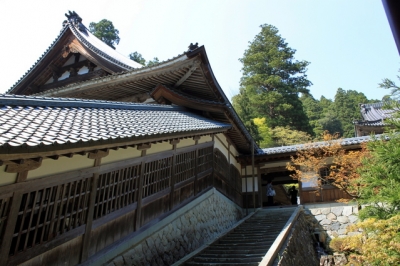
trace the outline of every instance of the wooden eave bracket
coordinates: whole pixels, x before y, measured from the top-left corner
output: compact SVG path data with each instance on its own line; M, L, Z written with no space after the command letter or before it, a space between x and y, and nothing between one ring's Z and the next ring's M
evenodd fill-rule
M181 141L178 139L172 139L174 140L170 140L170 144L173 145L175 145L179 143Z
M97 150L89 153L88 156L89 159L99 159L105 157L109 155L109 150L107 149L105 150Z
M10 173L18 173L26 171L28 171L36 169L40 167L42 163L42 159L41 157L39 158L31 159L27 159L23 160L13 161L9 164L6 165L5 172Z
M144 150L150 149L151 148L151 144L149 143L143 143L145 144L141 144L137 146L137 149L141 151Z

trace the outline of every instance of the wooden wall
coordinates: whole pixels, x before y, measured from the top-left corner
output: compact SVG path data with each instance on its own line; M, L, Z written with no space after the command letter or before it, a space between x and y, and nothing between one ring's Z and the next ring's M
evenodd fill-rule
M65 264L72 265L82 262L116 242L138 230L150 222L178 208L192 199L198 194L214 186L221 192L240 206L242 202L241 187L241 176L239 172L218 149L214 149L214 142L207 142L196 145L110 163L89 168L8 185L0 187L0 238L1 242L0 265L14 265L24 263L28 265L51 264Z
M300 196L301 204L320 202L333 202L340 199L352 199L350 196L341 190L337 188L331 187L327 188L326 188L316 191L318 190L305 190L301 191Z

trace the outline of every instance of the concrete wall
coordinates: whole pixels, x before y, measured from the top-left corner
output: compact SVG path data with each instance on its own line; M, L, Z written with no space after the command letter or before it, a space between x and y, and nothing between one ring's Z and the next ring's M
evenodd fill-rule
M228 230L238 221L244 217L244 211L216 190L212 189L203 195L180 209L144 232L126 241L109 253L106 254L94 264L99 265L108 262L108 265L170 265L209 241L217 237Z

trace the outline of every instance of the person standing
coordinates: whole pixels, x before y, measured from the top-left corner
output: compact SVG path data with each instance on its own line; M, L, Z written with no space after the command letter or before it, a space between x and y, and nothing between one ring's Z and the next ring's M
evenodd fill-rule
M297 200L298 190L296 190L295 186L292 186L292 187L289 191L290 196L291 200L291 204L293 205L297 205Z
M274 200L273 202L273 198L276 194L274 189L273 188L272 183L270 180L267 185L267 197L268 201L267 202L267 206L273 206Z

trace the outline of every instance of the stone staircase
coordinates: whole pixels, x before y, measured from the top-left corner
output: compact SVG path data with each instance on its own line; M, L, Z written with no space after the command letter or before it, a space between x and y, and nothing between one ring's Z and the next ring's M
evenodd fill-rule
M185 262L183 265L244 265L258 265L262 260L296 208L294 207L287 207L283 208L272 208L260 209L252 216L230 232L217 240L208 247Z

